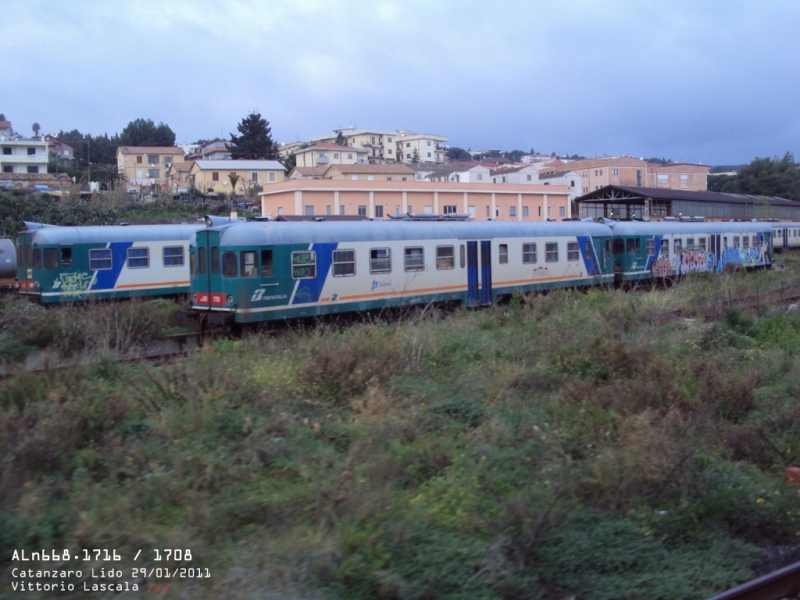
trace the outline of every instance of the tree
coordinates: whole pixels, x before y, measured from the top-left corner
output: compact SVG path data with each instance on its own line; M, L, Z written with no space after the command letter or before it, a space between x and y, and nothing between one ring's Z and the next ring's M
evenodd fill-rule
M279 160L284 168L287 175L290 171L296 167L296 156L294 152L289 152L284 158Z
M792 152L787 152L782 159L774 158L757 158L740 169L734 181L727 182L723 188L724 192L781 197L800 201L800 166L795 161Z
M145 120L140 118L130 122L123 130L119 137L120 145L125 146L138 146L171 147L175 145L175 134L167 124L159 123L157 127L154 122L149 119Z
M229 173L229 180L231 184L231 200L235 199L236 195L236 186L238 182L241 178L241 176L233 172Z
M469 152L461 148L457 147L452 147L446 152L446 156L452 161L471 161L472 157Z
M37 123L39 122L34 122L32 126L32 129L34 133L34 137L38 137L41 126Z
M258 113L252 112L240 122L237 128L241 135L237 136L231 133L231 139L227 147L231 151L231 159L275 159L277 154L277 144L272 140L270 124Z
M419 164L420 160L420 155L418 150L414 148L414 152L412 153L411 162L415 164Z
M347 146L347 140L343 134L342 131L339 131L335 140L334 143L341 146Z
M98 167L95 177L97 181L106 186L106 189L114 190L118 184L122 183L128 179L123 172L119 171L117 164L103 164Z

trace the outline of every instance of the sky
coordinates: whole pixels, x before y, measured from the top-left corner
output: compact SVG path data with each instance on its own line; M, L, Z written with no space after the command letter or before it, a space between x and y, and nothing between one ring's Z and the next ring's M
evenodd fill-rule
M142 118L169 124L180 144L217 137L228 139L243 118L254 110L270 122L273 138L281 144L326 135L338 126L411 131L448 136L450 145L467 149L532 150L560 155L662 157L677 161L714 165L747 163L758 157L800 153L800 1L794 0L502 0L495 2L464 0L169 0L125 2L102 0L0 0L3 17L0 53L4 58L0 110L19 133L28 136L35 121L45 134L76 129L85 134L119 133L133 119Z

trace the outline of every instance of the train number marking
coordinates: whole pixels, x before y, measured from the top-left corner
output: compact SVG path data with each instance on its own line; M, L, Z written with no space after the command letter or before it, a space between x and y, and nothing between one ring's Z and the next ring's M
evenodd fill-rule
M338 294L332 294L331 299L331 301L337 301L338 299Z

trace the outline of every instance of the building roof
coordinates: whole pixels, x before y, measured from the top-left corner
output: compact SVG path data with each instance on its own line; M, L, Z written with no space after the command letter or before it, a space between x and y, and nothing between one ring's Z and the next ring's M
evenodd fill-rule
M395 163L393 164L340 164L332 165L326 170L336 169L345 174L373 174L377 173L400 174L409 174L413 175L416 171L403 164Z
M296 166L290 171L290 175L296 173L305 177L322 177L329 167L328 166L308 167L300 167Z
M273 220L278 221L294 222L313 221L317 222L324 221L330 222L343 221L364 221L369 219L363 216L351 215L279 215Z
M177 154L183 155L184 153L182 148L178 147L163 147L127 146L118 148L120 153L125 154L168 154L172 155Z
M284 170L283 164L275 160L238 160L226 159L224 160L196 160L195 164L202 170Z
M491 170L490 175L500 175L512 173L516 173L524 169L535 170L534 168L529 165L515 165L513 166L503 167L496 169Z
M177 162L172 164L171 167L177 172L190 172L194 164L194 161L187 161L183 162Z
M616 185L614 186L606 186L577 198L575 202L603 202L626 201L642 202L647 198L654 200L668 200L739 204L767 204L781 206L788 206L800 208L800 202L788 199L777 197L727 193L720 192L679 190L664 188L654 188Z

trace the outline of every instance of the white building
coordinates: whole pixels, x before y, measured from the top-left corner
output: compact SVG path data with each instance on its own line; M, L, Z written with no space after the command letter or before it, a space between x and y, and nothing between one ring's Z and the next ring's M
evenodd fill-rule
M48 161L48 142L43 139L26 139L14 134L10 121L0 121L0 172L5 173L28 173L32 174L47 173Z

